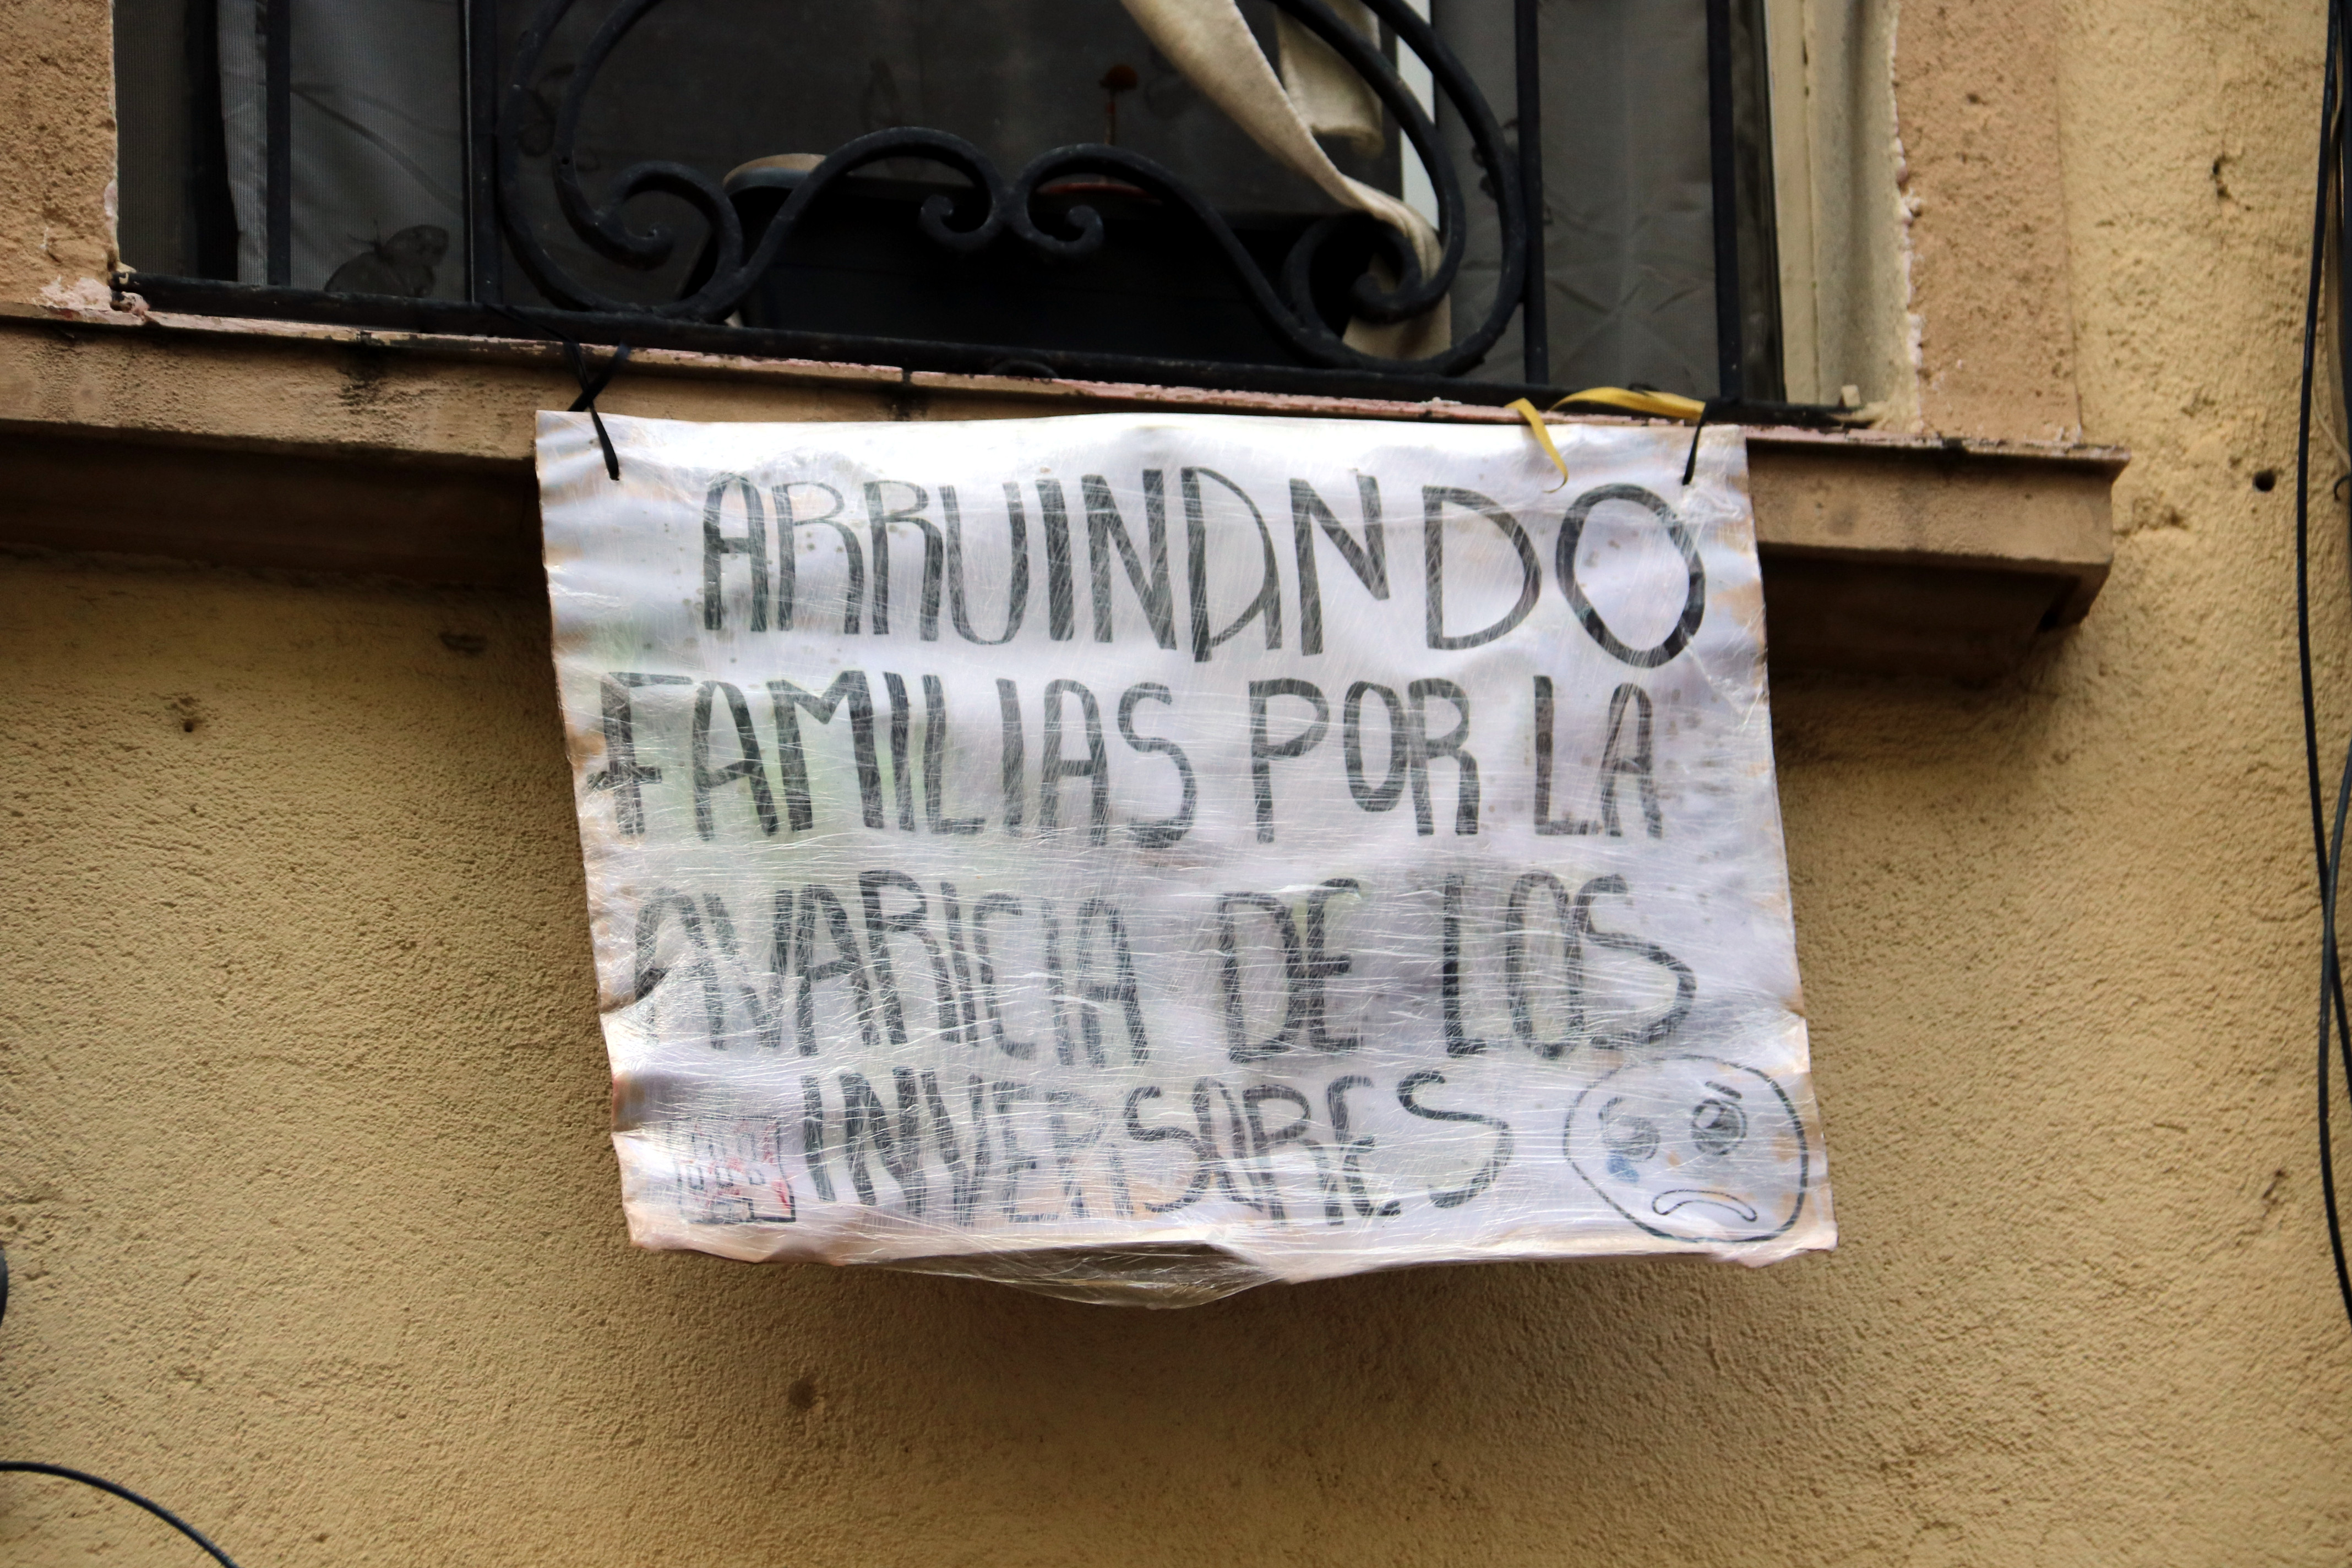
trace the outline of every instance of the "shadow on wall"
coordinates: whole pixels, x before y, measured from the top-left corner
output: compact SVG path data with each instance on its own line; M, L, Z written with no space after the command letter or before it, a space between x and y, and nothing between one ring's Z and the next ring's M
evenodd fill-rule
M1531 1511L1566 1527L1588 1509L1655 1514L1643 1528L1654 1544L1687 1531L1684 1550L1703 1550L1713 1513L1755 1518L1756 1463L1780 1477L1835 1465L1834 1397L1850 1352L1821 1298L1835 1286L1836 1259L1803 1258L1762 1273L1698 1263L1456 1266L1256 1290L1206 1307L1163 1313L1076 1306L979 1283L853 1270L745 1267L684 1254L635 1261L625 1271L638 1294L631 1331L606 1324L613 1367L701 1340L715 1322L734 1323L724 1389L665 1410L657 1397L641 1406L649 1447L726 1438L734 1486L891 1490L919 1481L927 1492L905 1503L979 1540L973 1514L1020 1521L1037 1504L1053 1510L1053 1535L1099 1543L1154 1520L1196 1544L1274 1559L1286 1550L1374 1549L1395 1530L1423 1529L1452 1542L1438 1559L1479 1538L1507 1539L1507 1517Z

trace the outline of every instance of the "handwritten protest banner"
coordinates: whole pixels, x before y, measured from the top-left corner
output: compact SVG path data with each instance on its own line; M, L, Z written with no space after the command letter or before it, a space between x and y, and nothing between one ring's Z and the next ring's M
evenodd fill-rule
M622 475L611 479L587 416L547 414L539 438L556 661L572 759L627 1217L637 1242L749 1258L888 1263L1183 1301L1248 1284L1433 1261L1691 1251L1759 1264L1833 1243L1826 1169L1811 1086L1764 687L1761 597L1739 433L1686 431L1589 426L1557 429L1569 481L1517 426L1116 415L962 424L703 425L610 418Z

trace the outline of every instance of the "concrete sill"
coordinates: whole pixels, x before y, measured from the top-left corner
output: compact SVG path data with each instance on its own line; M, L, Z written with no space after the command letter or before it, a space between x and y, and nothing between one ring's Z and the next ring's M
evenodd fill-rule
M535 410L568 405L577 389L553 343L383 333L299 324L99 313L75 318L0 313L0 544L512 587L540 581L531 437ZM1775 668L1820 668L1990 680L2021 662L2039 633L2081 620L2105 580L2112 556L2109 489L2129 456L2118 449L1756 428L1749 432L1752 484ZM650 351L636 355L601 401L606 412L716 421L982 418L1144 408L1443 421L1507 422L1516 416L1489 407L1024 380Z

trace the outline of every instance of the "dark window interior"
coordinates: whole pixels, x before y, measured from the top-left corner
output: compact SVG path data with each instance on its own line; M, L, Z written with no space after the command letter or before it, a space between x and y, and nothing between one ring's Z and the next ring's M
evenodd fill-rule
M488 113L538 0L115 0L122 254L152 298L183 279L256 286L211 295L211 309L358 320L403 300L437 302L453 330L501 331L480 306L527 310L551 301L492 214ZM801 171L744 164L797 155L804 164L867 132L920 125L966 137L1009 175L1047 148L1108 141L1157 160L1218 211L1267 279L1306 229L1347 209L1255 145L1133 22L1117 0L666 0L617 48L585 103L574 163L592 195L627 164L656 158L728 176L735 206L753 233L784 202ZM1726 153L1710 112L1709 9L1727 18L1738 324L1748 399L1780 395L1777 290L1759 0L1541 0L1539 38L1547 385L1643 385L1713 396L1721 369L1715 180ZM1066 181L1038 196L1040 220L1091 205L1109 237L1097 256L1055 264L1005 241L970 257L934 245L918 227L924 202L941 195L969 213L976 193L950 169L910 156L870 166L827 194L725 321L751 331L994 346L1058 364L1057 355L1160 356L1216 381L1217 367L1313 365L1261 318L1234 266L1191 214L1116 180ZM675 196L645 195L627 208L635 226L668 226L679 239L658 267L631 270L596 254L555 200L556 112L606 0L585 0L554 31L516 122L518 217L564 273L640 311L677 300L711 273L704 220ZM1450 294L1456 340L1486 316L1503 272L1501 223L1461 110L1439 93L1433 117L1467 201L1465 258ZM1433 21L1509 137L1516 135L1515 0L1433 0ZM1384 237L1370 218L1347 217L1305 281L1312 310L1336 333L1350 321L1349 290ZM1378 190L1411 195L1410 154L1391 112L1376 147L1322 142L1341 172ZM1530 380L1517 318L1465 380L1499 387ZM271 138L271 26L286 27L281 147ZM1280 54L1271 0L1242 0L1241 13L1270 57ZM272 256L272 153L283 219Z

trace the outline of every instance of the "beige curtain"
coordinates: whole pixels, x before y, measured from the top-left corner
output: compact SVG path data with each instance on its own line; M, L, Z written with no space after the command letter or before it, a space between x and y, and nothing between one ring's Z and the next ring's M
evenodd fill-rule
M1360 155L1377 154L1384 143L1382 104L1368 82L1350 68L1331 47L1284 11L1276 14L1279 73L1283 89L1316 136L1343 142ZM1346 22L1369 39L1377 39L1377 24L1360 0L1334 0L1331 8Z
M1125 7L1164 56L1264 150L1338 201L1398 229L1412 247L1425 277L1435 270L1442 246L1433 226L1398 198L1341 174L1317 139L1320 135L1376 152L1384 135L1378 96L1321 40L1283 16L1279 37L1281 73L1267 59L1234 0L1121 0ZM1393 324L1351 321L1344 340L1359 352L1393 358L1422 358L1441 351L1451 343L1450 311L1443 300L1422 316ZM1357 0L1335 0L1335 9L1370 37L1374 32L1371 16Z

